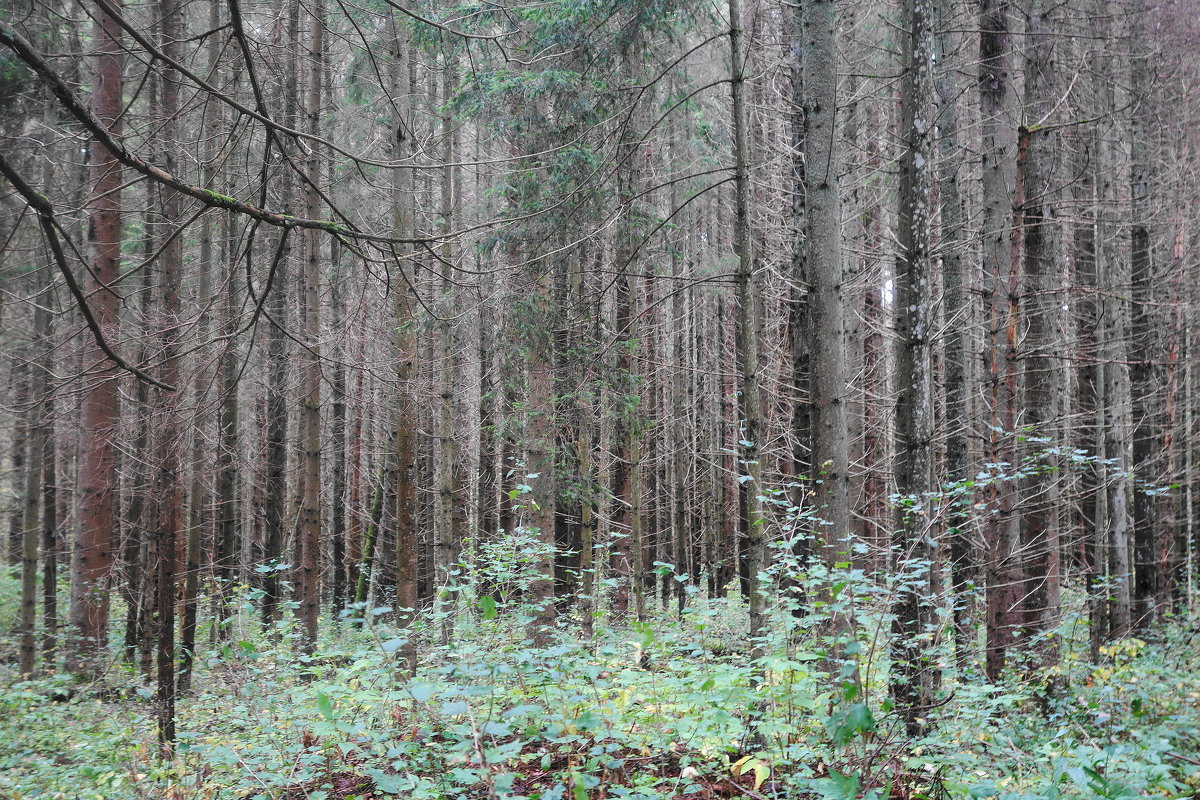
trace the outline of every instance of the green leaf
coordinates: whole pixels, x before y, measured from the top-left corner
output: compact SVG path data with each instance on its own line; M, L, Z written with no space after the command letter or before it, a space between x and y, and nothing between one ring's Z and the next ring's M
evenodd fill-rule
M497 618L497 605L495 599L489 595L484 595L479 598L478 604L484 620L492 620Z
M368 769L364 771L373 781L377 790L387 794L399 794L407 789L399 780L400 776L390 775L378 769Z
M441 714L448 716L453 716L466 713L469 709L468 703L460 701L449 701L442 704L441 709Z
M501 716L505 719L512 719L516 717L529 716L539 716L545 713L544 707L536 704L521 704L503 712Z
M408 686L408 691L415 701L420 702L427 702L436 692L436 686L426 683L415 683Z
M830 770L829 784L834 788L834 796L840 799L851 800L859 796L860 784L859 777L855 774L843 774L835 770Z
M324 718L330 721L335 720L335 704L331 697L323 691L317 692L317 702L318 710Z
M572 771L570 777L572 786L573 800L589 800L587 791L578 772Z
M865 703L853 703L839 709L830 719L830 732L833 743L839 746L844 746L857 736L873 732L875 727L875 722L872 712Z

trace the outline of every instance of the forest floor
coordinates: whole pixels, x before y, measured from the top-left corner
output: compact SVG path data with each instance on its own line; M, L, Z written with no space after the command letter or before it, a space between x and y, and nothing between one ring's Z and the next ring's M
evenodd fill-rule
M152 688L118 660L101 687L58 674L22 682L14 669L12 636L0 640L0 798L84 800L379 800L396 796L424 800L527 798L534 800L649 800L665 797L844 800L1026 800L1200 796L1200 618L1168 620L1154 640L1127 639L1105 648L1098 663L1089 663L1066 636L1059 665L992 685L974 668L948 672L927 736L909 740L887 697L886 659L865 625L857 642L839 642L835 660L798 629L779 641L762 664L750 663L744 633L745 608L737 601L695 599L683 615L663 613L643 627L599 626L589 642L566 634L551 648L532 648L514 614L485 620L471 608L456 613L451 644L436 644L435 626L421 636L420 666L414 679L397 678L396 654L404 642L379 618L334 625L313 659L297 655L293 629L261 633L248 606L231 624L227 643L206 647L189 694L179 703L177 747L170 761L157 756ZM0 623L10 628L11 594L0 585ZM1060 633L1081 629L1068 617Z

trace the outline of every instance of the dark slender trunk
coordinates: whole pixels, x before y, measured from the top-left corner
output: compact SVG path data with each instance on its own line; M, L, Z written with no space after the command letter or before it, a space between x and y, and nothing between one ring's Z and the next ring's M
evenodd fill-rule
M48 674L57 671L59 615L58 606L58 571L59 555L62 544L59 534L58 511L58 496L57 439L53 422L53 398L46 397L43 464L41 532L43 633L41 643L43 668Z

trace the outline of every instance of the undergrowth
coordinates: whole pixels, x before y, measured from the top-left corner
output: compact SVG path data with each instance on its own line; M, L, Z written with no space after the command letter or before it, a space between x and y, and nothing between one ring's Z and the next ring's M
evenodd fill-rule
M683 615L662 613L643 625L621 625L602 619L586 642L565 626L552 646L534 649L524 635L524 617L465 599L450 615L452 645L437 642L444 619L413 631L391 630L386 609L360 609L329 626L315 656L301 657L291 625L259 631L249 601L198 663L192 693L179 704L178 743L172 759L161 759L154 742L152 688L121 663L114 664L103 687L78 684L61 674L20 681L11 662L0 666L0 798L95 800L261 800L488 799L572 800L745 797L755 800L810 797L825 800L942 800L996 797L1000 800L1115 800L1140 796L1195 797L1200 786L1200 620L1168 620L1154 641L1127 639L1105 647L1099 664L1086 661L1080 624L1068 617L1057 632L1061 657L1053 670L1017 669L999 684L988 683L970 666L959 676L950 667L928 736L908 741L887 697L886 661L879 640L887 615L872 615L869 597L854 609L855 634L827 641L814 620L781 611L767 659L752 663L742 602L694 595ZM420 664L414 678L403 676L396 658L408 636L417 636Z

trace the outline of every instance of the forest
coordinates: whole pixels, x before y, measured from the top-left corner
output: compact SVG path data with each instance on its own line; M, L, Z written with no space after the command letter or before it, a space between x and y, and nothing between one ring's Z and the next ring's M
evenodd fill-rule
M1122 800L1200 797L1200 328L1200 7L1192 0L466 0L6 0L0 7L0 798L63 800Z

